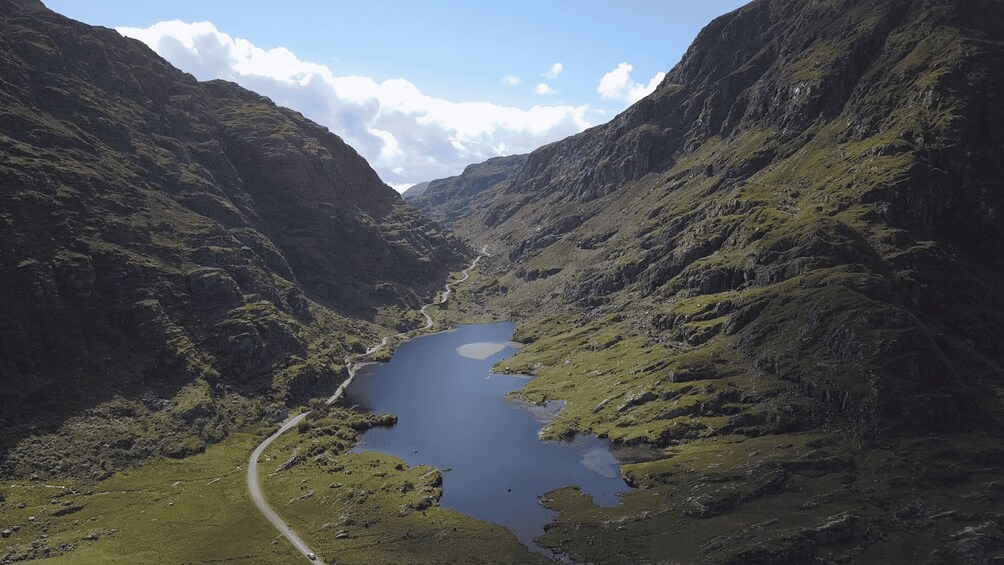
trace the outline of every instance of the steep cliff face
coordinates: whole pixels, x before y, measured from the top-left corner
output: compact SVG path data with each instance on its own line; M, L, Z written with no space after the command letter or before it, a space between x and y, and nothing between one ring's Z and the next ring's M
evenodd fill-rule
M267 417L282 402L331 388L345 375L339 359L377 333L371 322L380 307L415 307L463 261L464 248L402 202L357 153L327 130L236 85L222 82L201 83L172 67L139 42L62 17L33 2L2 1L0 5L0 274L4 289L0 296L0 425L4 430L0 453L6 471L22 474L31 469L99 475L147 455L190 453L242 423ZM74 442L97 446L74 454Z
M297 279L314 299L338 311L365 315L372 306L396 303L414 306L420 303L415 292L425 295L439 286L445 275L445 268L459 266L457 243L438 231L437 227L403 203L398 194L383 183L365 160L336 136L294 112L280 108L233 84L216 81L199 86L206 92L210 115L217 125L221 149L239 175L244 190L251 196L265 223L268 234L283 251Z
M1002 250L1004 189L1004 112L998 102L1004 86L1004 3L998 1L884 0L879 2L762 0L710 23L655 92L606 124L537 150L496 184L468 200L462 217L444 215L433 184L418 203L430 216L445 219L475 244L490 244L496 279L482 282L482 292L521 319L521 338L532 343L506 365L539 375L522 392L532 400L564 398L569 405L547 430L554 438L587 431L648 452L624 471L634 484L653 491L627 500L630 510L600 511L568 492L554 498L553 505L566 513L547 539L583 560L614 561L623 552L641 561L669 554L682 561L799 562L816 556L891 559L879 543L831 548L810 529L845 511L885 532L898 518L877 506L892 504L908 488L927 504L945 509L944 492L977 500L981 482L1001 478L999 442L1004 426L1004 257ZM951 525L937 524L926 539L906 533L916 552L893 559L955 559ZM953 476L941 478L937 448L909 437L953 434ZM804 502L799 514L768 527L755 523ZM852 493L873 480L884 482L864 500ZM987 517L988 507L975 502L967 511ZM842 534L844 542L865 529L859 523ZM606 543L596 544L575 532L588 530ZM844 505L819 503L829 495L849 501ZM661 501L655 510L644 495Z

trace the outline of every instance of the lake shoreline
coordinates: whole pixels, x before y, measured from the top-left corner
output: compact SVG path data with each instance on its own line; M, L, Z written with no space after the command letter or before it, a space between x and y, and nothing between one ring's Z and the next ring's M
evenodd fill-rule
M360 371L347 399L374 412L390 412L398 415L399 423L390 428L375 428L364 433L353 452L376 451L400 457L411 465L428 465L446 470L440 506L507 527L530 550L560 559L551 549L538 545L535 540L558 513L541 506L538 499L557 488L576 485L604 506L616 505L630 486L620 477L619 464L608 442L587 434L559 442L540 441L540 431L565 405L560 400L537 406L508 393L521 389L531 377L495 373L490 370L496 363L516 353L518 344L511 340L515 327L510 321L487 324L465 324L437 334L427 334L400 343L388 362L367 366L365 371Z

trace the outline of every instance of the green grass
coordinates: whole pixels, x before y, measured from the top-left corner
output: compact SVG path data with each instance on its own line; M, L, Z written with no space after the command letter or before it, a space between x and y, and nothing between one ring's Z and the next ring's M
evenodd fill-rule
M568 551L574 559L602 563L671 561L685 563L743 561L736 557L750 551L786 552L813 538L812 530L842 516L851 516L853 537L813 543L816 555L824 560L874 562L920 562L944 547L942 541L970 526L978 526L990 510L988 492L996 473L973 461L986 455L986 437L959 435L944 443L907 441L860 450L852 442L824 433L755 437L726 436L692 442L665 450L664 460L623 466L623 473L641 488L630 491L616 508L597 507L577 489L560 489L545 496L544 504L561 512L556 525L542 538L545 544ZM951 480L937 482L937 476L921 469L941 456Z
M22 530L10 538L0 541L0 556L11 550L18 554L37 539L51 549L63 543L75 545L76 549L64 555L41 561L45 563L101 564L182 563L233 561L253 563L289 563L297 558L294 549L283 540L274 545L277 534L252 504L246 490L245 470L248 454L267 432L264 428L254 433L237 433L203 453L180 460L166 459L152 461L140 468L121 472L94 485L55 480L50 482L18 482L4 485L3 490L7 498L2 515L4 524L22 524ZM84 508L61 518L51 515L67 501ZM34 525L27 520L30 515L38 518ZM21 501L27 505L24 509L15 508ZM85 539L95 532L97 540Z
M454 563L458 562L505 563L545 562L525 549L507 529L438 507L441 479L440 470L425 466L411 467L395 457L373 452L350 454L340 451L337 436L345 431L346 414L337 408L335 419L325 418L304 434L290 433L278 439L268 453L272 460L261 467L265 491L280 515L295 525L305 540L323 558L332 562L365 563ZM308 454L306 460L287 470L271 474L274 469L295 453Z
M2 524L23 526L15 535L0 541L0 558L7 554L42 557L46 547L52 556L43 563L203 563L207 562L290 563L302 558L259 514L247 494L245 479L247 456L270 429L264 428L236 433L200 454L179 460L159 459L91 485L68 481L6 483L3 487ZM540 557L527 551L507 529L438 507L441 471L428 467L411 468L396 458L374 453L344 454L358 440L355 430L381 420L335 407L325 416L312 417L301 430L291 430L266 450L260 466L263 488L271 505L328 562L363 563L544 562ZM306 460L285 471L274 471L294 453L306 456ZM70 515L51 516L66 504L83 507ZM342 530L350 533L348 538L335 539ZM318 494L301 500L310 490Z

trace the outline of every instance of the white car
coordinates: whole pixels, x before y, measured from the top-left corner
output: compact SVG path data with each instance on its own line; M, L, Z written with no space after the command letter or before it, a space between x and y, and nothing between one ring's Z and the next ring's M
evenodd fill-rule
M316 560L316 556L314 553L310 552L311 553L307 553L307 558L313 561Z

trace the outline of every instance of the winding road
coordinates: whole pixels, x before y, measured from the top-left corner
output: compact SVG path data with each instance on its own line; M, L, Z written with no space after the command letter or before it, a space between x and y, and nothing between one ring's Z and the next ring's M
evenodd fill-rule
M249 493L255 505L259 511L279 533L287 539L305 558L314 563L324 564L296 533L290 524L286 523L268 503L261 489L258 470L258 462L264 451L273 441L307 417L310 411L306 411L284 421L279 429L258 445L249 458L246 479ZM384 336L380 343L368 348L364 354L348 355L343 359L350 375L326 401L326 405L331 405L343 397L347 388L353 381L357 371L364 364L353 361L357 357L362 357L380 351L389 345L392 336ZM482 257L490 257L485 245L468 268L462 271L462 278L446 284L439 300L425 305L419 310L426 319L425 325L416 331L423 331L433 328L434 320L428 313L428 308L446 303L453 289L453 285L465 282L469 277L469 271L475 268ZM396 334L393 339L404 337L417 330L413 330Z
M421 314L426 318L426 324L419 330L425 330L430 329L434 326L434 321L428 313L427 309L433 306L441 305L447 302L449 296L452 291L452 286L466 281L469 277L469 271L475 268L481 258L491 256L486 252L487 246L484 246L477 257L473 260L470 266L462 272L463 277L456 281L445 284L444 291L439 301L424 305L420 310ZM407 332L398 334L398 337L405 335ZM383 344L388 340L385 336Z

